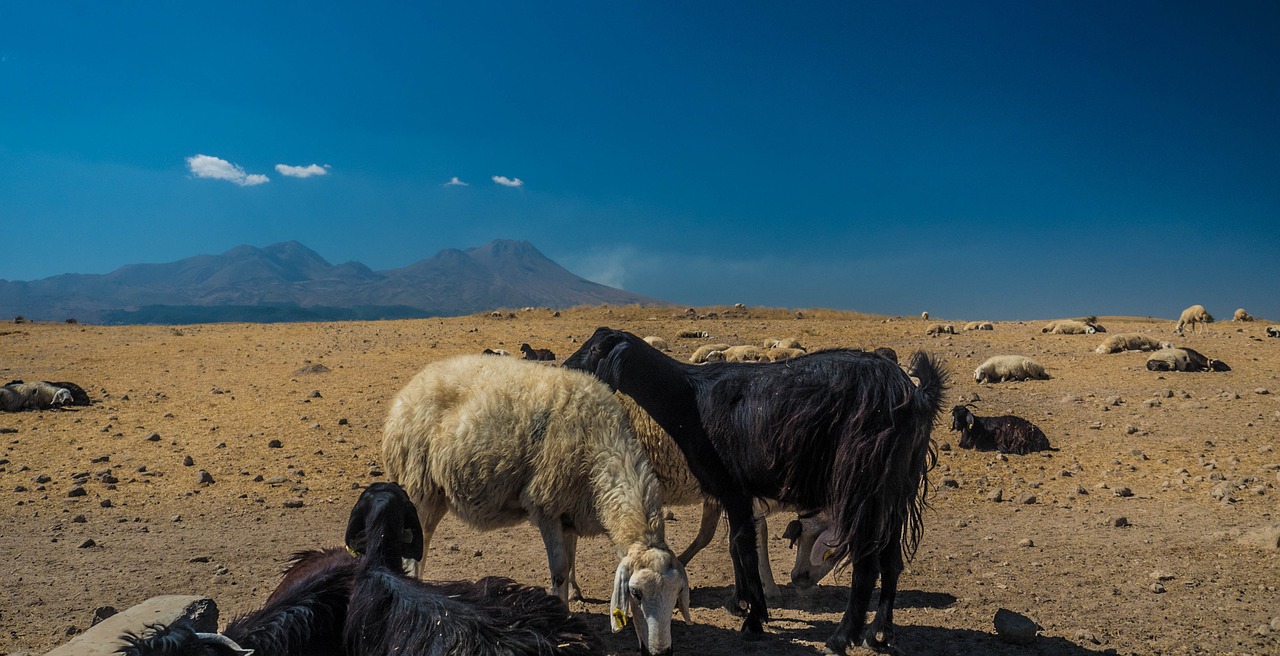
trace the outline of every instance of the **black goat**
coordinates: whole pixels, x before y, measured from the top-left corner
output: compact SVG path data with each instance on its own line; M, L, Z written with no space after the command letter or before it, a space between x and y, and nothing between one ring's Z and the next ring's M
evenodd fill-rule
M552 351L548 349L534 349L527 343L522 343L520 348L523 354L523 359L527 360L542 361L553 361L557 358Z
M730 548L738 597L747 603L743 631L759 634L768 614L759 576L752 510L753 497L774 499L804 510L826 510L833 523L828 545L835 562L852 561L854 573L849 601L841 623L825 645L839 655L859 640L877 575L881 577L880 605L872 629L873 645L884 647L893 639L892 611L904 555L912 555L920 538L928 471L938 458L930 431L942 404L947 375L935 359L921 352L913 356L910 370L920 381L919 387L887 357L855 350L819 351L774 364L738 363L685 364L671 359L630 333L602 327L563 363L566 367L587 371L636 400L675 440L704 491L722 501L730 526Z
M563 602L539 588L522 585L505 578L491 577L475 582L425 583L407 576L401 568L403 538L420 530L416 509L402 488L388 482L368 487L351 513L347 536L360 536L350 547L361 553L344 628L347 653L362 656L413 656L431 654L465 654L479 656L553 655L573 656L601 653L603 648L582 619L572 616Z
M959 444L961 448L983 451L995 450L1000 452L1021 455L1037 451L1052 450L1046 436L1042 430L1030 422L1020 417L1010 415L991 417L978 417L970 411L967 404L953 407L951 430L961 432Z

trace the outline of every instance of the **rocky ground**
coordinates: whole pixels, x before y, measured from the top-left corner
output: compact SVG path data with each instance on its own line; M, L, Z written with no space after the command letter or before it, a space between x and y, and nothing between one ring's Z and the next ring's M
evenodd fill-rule
M938 352L953 374L950 402L975 401L981 415L1016 413L1042 426L1058 452L1011 457L958 449L944 418L934 432L940 447L924 540L902 579L897 614L899 648L903 654L1280 653L1280 489L1280 341L1263 338L1263 323L1214 323L1205 334L1176 338L1167 319L1102 318L1108 331L1141 331L1186 345L1231 364L1231 373L1155 373L1145 370L1143 353L1094 354L1102 335L1043 335L1040 322L997 322L994 331L927 337L928 322L828 311L701 308L704 318L685 317L669 309L579 308L555 316L546 309L444 319L359 323L102 327L65 324L0 325L0 378L74 381L96 401L88 407L0 415L0 653L44 652L89 627L100 608L124 608L158 594L208 594L217 601L224 619L259 606L273 588L289 553L340 542L347 514L361 487L380 478L379 431L390 398L424 363L454 354L531 344L566 356L600 324L666 338L679 359L707 340L676 337L681 330L705 330L715 342L758 343L766 337L798 337L807 348L892 346L904 357L917 347ZM815 654L840 619L850 575L842 571L809 592L786 587L763 641L745 642L735 632L739 621L720 608L733 580L722 535L690 565L694 623L673 628L678 651L705 655ZM470 578L499 574L539 586L547 580L545 553L534 529L522 527L482 534L446 517L426 559L432 578ZM617 558L605 537L579 543L579 578L590 601L574 604L601 633L611 653L637 653L632 634L607 634L608 598ZM978 386L970 373L987 356L1006 353L1028 355L1047 365L1052 380ZM1027 617L1042 628L1028 645L1009 645L996 635L994 620L1001 608ZM674 508L668 538L678 550L696 534L698 508ZM770 546L777 579L785 583L794 554L781 537L784 516L774 521Z

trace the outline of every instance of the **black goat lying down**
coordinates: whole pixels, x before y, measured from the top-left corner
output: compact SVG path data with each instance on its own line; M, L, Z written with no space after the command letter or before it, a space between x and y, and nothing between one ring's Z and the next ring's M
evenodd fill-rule
M532 348L528 343L522 343L520 348L523 354L523 359L527 360L542 361L554 361L556 358L553 352L548 349L538 349Z
M636 400L673 438L705 492L722 501L730 526L730 547L738 598L747 603L743 631L759 634L768 615L758 570L752 498L774 499L806 511L825 510L832 521L832 531L825 545L835 562L852 561L854 575L847 609L826 647L837 654L859 641L877 574L881 579L880 603L869 641L882 648L892 641L892 613L898 577L920 539L928 470L938 457L930 432L941 407L947 377L937 360L923 353L914 354L909 371L919 379L919 386L888 357L855 350L818 351L773 364L713 362L698 366L675 361L631 333L600 327L563 366L586 371Z
M1053 450L1044 432L1026 419L1010 415L991 417L980 417L973 414L969 409L970 404L955 406L952 411L952 419L951 430L961 432L959 447L984 451L996 450L1000 452L1021 455L1037 451Z
M523 655L527 654L572 656L601 653L599 643L583 621L570 615L563 603L536 587L520 585L506 578L490 577L474 583L463 581L427 583L410 578L400 570L402 559L421 560L423 543L415 508L399 485L377 482L365 490L352 511L347 530L347 549L334 548L298 554L263 608L233 620L222 634L197 634L185 620L166 627L153 626L147 637L125 636L126 647L119 651L127 656L233 656L252 649L254 656L369 656L435 654Z

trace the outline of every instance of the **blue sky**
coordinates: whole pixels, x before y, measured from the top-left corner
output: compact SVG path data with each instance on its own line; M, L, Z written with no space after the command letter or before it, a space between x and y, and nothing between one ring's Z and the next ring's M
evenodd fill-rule
M335 263L356 259L376 269L399 268L449 247L466 248L498 238L524 239L583 277L680 303L816 307L982 319L1121 314L1175 317L1184 306L1200 302L1220 317L1241 306L1262 317L1280 318L1280 4L1273 2L842 2L270 3L40 2L0 0L0 223L0 279L33 280L63 273L105 273L128 263L165 261L296 239Z

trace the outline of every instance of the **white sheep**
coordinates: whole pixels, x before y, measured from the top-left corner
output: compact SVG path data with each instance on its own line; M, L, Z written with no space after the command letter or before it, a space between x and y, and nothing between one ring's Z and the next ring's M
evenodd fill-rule
M1280 337L1280 325L1269 325L1265 330L1266 336L1274 338Z
M1178 321L1175 326L1174 332L1180 335L1183 334L1183 328L1189 325L1192 327L1193 332L1198 330L1202 325L1214 322L1213 316L1208 313L1202 305L1196 304L1187 308L1182 312Z
M1233 321L1246 322L1251 322L1255 319L1243 308L1238 308L1233 315Z
M718 343L716 344L706 344L696 349L689 359L690 362L696 364L707 362L707 355L714 351L718 351L722 352L730 348L729 344Z
M965 331L984 330L989 331L995 328L991 322L985 322L973 321L966 324L964 328Z
M1095 351L1100 354L1107 354L1125 351L1153 351L1172 346L1168 341L1160 341L1139 333L1119 333L1111 336L1097 347Z
M761 347L767 350L774 348L783 348L805 350L798 339L793 337L782 339L770 338L763 340Z
M929 318L929 314L926 310L921 313L921 319L927 321Z
M791 348L779 346L765 350L763 359L767 360L771 362L776 362L793 358L806 354L805 350L798 348Z
M726 362L758 362L765 358L764 350L753 345L740 345L738 346L732 346L723 350Z
M0 411L13 412L29 409L46 409L68 404L73 400L70 391L64 388L55 386L45 381L35 383L14 383L0 387Z
M718 501L705 495L699 483L690 470L683 454L676 443L656 421L630 397L620 393L614 393L627 414L636 439L647 456L661 487L663 504L667 506L683 506L701 502L702 510L700 529L694 540L678 558L686 566L713 538L722 513L722 508ZM754 507L757 533L758 569L767 599L777 603L781 598L781 592L772 575L768 551L768 532L766 516L780 509L779 503L756 500ZM799 577L818 582L832 569L833 563L825 562L816 565L810 562L808 550L797 551L797 558L792 571L793 578ZM820 515L816 519L802 526L800 535L793 539L811 544L816 535L827 528L826 516Z
M667 341L663 338L655 336L647 336L643 339L656 349L663 351L670 351L669 346Z
M930 336L935 336L945 334L955 335L956 331L954 326L950 324L935 324L926 330L926 334Z
M510 526L527 519L539 529L547 550L551 577L550 592L567 601L570 593L582 597L574 577L577 536L607 533L619 553L610 613L612 629L618 632L633 614L642 652L662 653L671 650L671 616L676 603L689 622L689 587L684 567L666 544L660 484L645 453L637 443L621 407L607 386L588 374L517 359L464 355L432 363L419 372L396 396L385 423L381 453L390 479L402 485L418 509L426 550L438 523L448 511L481 531Z
M1097 332L1096 327L1092 324L1077 320L1072 319L1052 320L1042 328L1042 333L1059 334L1093 334Z
M1046 379L1050 378L1042 365L1027 357L1016 355L991 356L975 369L974 378L977 383L1015 381L1031 379Z

